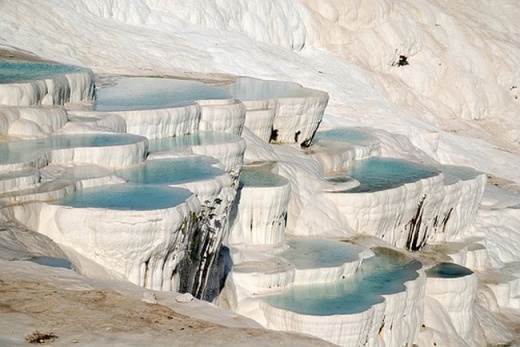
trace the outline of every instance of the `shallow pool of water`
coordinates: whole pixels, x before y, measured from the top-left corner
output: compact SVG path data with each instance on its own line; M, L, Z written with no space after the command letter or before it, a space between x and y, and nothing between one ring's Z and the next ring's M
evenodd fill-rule
M174 151L179 148L193 146L203 146L221 144L233 142L236 142L240 137L236 135L222 132L197 132L197 133L188 135L164 138L149 140L149 153L167 151Z
M142 211L164 209L179 205L192 195L190 191L180 188L173 188L162 186L128 184L116 184L83 189L58 203L58 204L77 208L98 208L116 210L125 210Z
M94 105L94 110L105 112L113 111L136 110L156 109L176 107L192 103L198 100L229 99L230 95L223 89L210 85L195 81L163 78L122 77L116 79L112 85L105 87L96 89L96 101Z
M142 184L178 184L196 181L207 180L226 173L213 165L219 162L215 159L207 157L191 156L193 157L187 157L168 159L162 159L148 160L143 164L133 167L116 171L116 174L124 178L130 182Z
M312 269L326 267L333 267L340 266L348 262L358 261L361 248L349 243L339 241L323 239L305 238L307 239L296 239L286 241L290 248L277 255L282 257L294 264L297 269Z
M388 158L370 158L353 162L347 175L359 181L360 185L347 191L349 193L374 192L394 188L423 179L438 175L441 172L433 168L429 167L404 160Z
M474 179L480 175L484 174L470 167L450 165L441 165L437 168L447 175L451 175L456 177L461 180L465 181Z
M354 128L338 128L334 129L321 131L316 132L315 137L316 141L317 140L338 141L351 143L352 144L365 144L369 142L378 142L377 138L371 135L365 130Z
M77 72L86 71L86 69L80 67L68 65L47 63L7 60L0 60L0 84L17 83L26 82L34 80L39 80L51 78L58 75Z
M392 250L380 248L376 248L374 257L364 260L361 267L354 276L330 283L310 285L295 285L288 291L281 294L266 296L261 299L275 307L305 315L326 316L340 314L351 314L364 311L376 304L384 301L382 295L400 292L405 290L405 282L416 279L418 275L417 270L421 267L420 263Z
M296 83L281 81L270 81L244 77L240 77L233 83L220 86L220 87L235 98L240 100L247 101L278 98L292 98L305 97L320 96L324 94L323 92L311 89L305 88Z
M33 140L21 140L0 142L0 164L4 164L21 162L33 159L39 153L55 149L86 147L99 147L124 145L141 142L146 139L141 136L129 134L82 134L80 135L71 135L51 136L46 138Z
M270 187L283 186L288 184L288 180L281 176L272 172L273 164L264 164L266 165L248 166L243 166L240 175L240 186L251 187Z
M30 261L38 264L41 265L52 267L69 269L74 271L74 267L71 262L65 259L49 257L45 256L40 256L38 257L34 257L30 259Z
M471 270L465 267L452 263L442 262L425 271L428 277L441 278L457 278L462 277L473 274Z

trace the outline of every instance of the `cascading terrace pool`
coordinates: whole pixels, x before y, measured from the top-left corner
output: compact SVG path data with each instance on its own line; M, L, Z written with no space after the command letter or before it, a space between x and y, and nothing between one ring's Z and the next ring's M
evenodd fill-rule
M201 82L177 79L161 78L122 77L120 78L114 78L112 82L107 86L96 90L97 99L93 106L94 110L103 112L156 109L176 107L191 104L198 100L211 100L228 99L232 97L223 89Z
M349 193L358 193L375 192L388 189L396 188L405 184L415 182L419 180L436 176L441 173L434 168L404 160L388 158L370 158L354 162L349 170L348 175L360 182L360 185L346 191Z
M375 256L365 259L359 270L353 276L342 280L326 283L299 285L294 285L287 291L281 294L264 296L262 300L268 304L281 309L298 313L304 315L319 316L342 315L358 313L369 309L372 305L383 302L383 295L397 293L405 290L404 283L418 278L417 270L421 268L421 263L413 260L396 251L382 248L374 249Z
M115 210L141 211L165 209L178 205L186 201L192 194L189 190L178 188L132 184L114 184L104 186L85 188L73 194L58 202L60 205L78 208L93 208Z
M0 60L0 84L8 84L26 82L51 78L63 74L88 71L87 69L76 66L53 63L51 63L20 61Z

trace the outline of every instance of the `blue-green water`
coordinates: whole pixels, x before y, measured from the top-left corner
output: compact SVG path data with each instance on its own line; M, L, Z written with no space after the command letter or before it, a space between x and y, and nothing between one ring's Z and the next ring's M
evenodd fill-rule
M179 205L192 195L190 191L180 188L173 188L162 186L146 185L124 184L116 184L84 189L57 203L61 205L79 208L98 208L116 210L123 210L144 211L164 209Z
M192 103L198 100L227 99L231 97L224 89L194 81L162 78L150 78L131 77L127 78L118 78L113 86L96 89L96 102L94 106L94 110L106 112L113 111L136 110L156 109L176 107Z
M384 301L382 295L400 292L405 290L405 282L416 279L418 275L417 270L421 268L421 264L395 251L381 248L374 249L377 256L364 260L360 270L353 276L330 283L310 285L300 285L294 286L288 291L281 294L266 296L261 299L275 307L305 315L322 316L357 313L367 310L373 305Z
M247 167L243 167L240 176L240 185L248 187L273 187L286 185L288 184L288 180L281 176L272 172L271 171L272 165L259 165L261 166Z
M431 268L425 271L428 277L443 278L457 278L462 277L473 274L471 270L465 267L452 263L448 263L444 262L438 264Z
M347 175L359 181L360 185L347 191L349 193L374 192L394 188L423 179L436 176L441 172L433 168L404 160L388 158L371 158L353 162Z
M71 135L51 136L46 138L34 140L24 140L0 142L0 164L16 163L34 159L36 154L55 149L73 148L84 147L93 147L116 146L141 142L147 140L144 137L130 134L83 134L79 135Z
M47 79L62 74L86 71L86 69L80 67L68 65L20 61L0 60L0 84L16 83L25 82L33 80Z
M437 167L440 170L445 174L454 176L460 179L461 180L465 181L474 179L480 175L484 174L470 167L450 165L441 165Z
M154 139L149 141L149 152L175 151L178 148L190 146L203 146L236 142L240 137L236 135L222 132L196 132L198 133L183 136L169 137L168 138Z
M285 242L291 247L278 255L293 263L297 269L312 269L326 267L333 267L340 266L348 262L352 262L359 259L360 248L349 243L339 241L323 239L305 238L307 239L300 239L290 240Z
M71 262L65 259L42 256L38 256L40 257L34 257L30 259L30 261L38 264L51 267L62 268L73 270L74 268Z
M375 137L362 130L353 128L338 128L334 129L322 131L318 131L315 136L315 139L318 140L337 141L346 142L353 144L363 144L367 142L373 142L378 140Z
M316 90L305 88L296 83L280 81L269 81L245 77L241 77L231 84L220 86L220 87L235 98L241 100L246 101L279 98L308 97L324 95L324 93Z
M138 166L125 169L117 170L116 173L130 182L144 184L177 184L210 179L225 174L224 170L211 166L218 162L214 158L194 156L188 157L168 159L147 160L144 164Z

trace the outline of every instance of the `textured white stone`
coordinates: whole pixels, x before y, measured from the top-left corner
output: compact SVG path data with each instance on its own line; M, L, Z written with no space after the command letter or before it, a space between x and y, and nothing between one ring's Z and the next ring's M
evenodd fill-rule
M139 110L117 111L104 112L96 111L75 111L76 114L82 117L87 117L92 116L100 118L105 115L116 115L124 119L126 126L126 131L129 133L144 136L150 139L162 138L176 136L191 134L197 131L200 119L200 107L196 104L189 105L170 108Z
M237 215L230 233L228 241L230 244L241 243L252 245L260 245L275 244L283 242L287 212L291 188L288 181L287 184L273 187L252 187L246 186L239 188L238 197Z
M365 344L369 346L379 346L383 345L394 346L412 344L419 331L418 321L422 321L423 311L423 300L425 280L424 270L419 270L419 278L405 283L406 290L396 294L384 295L384 302L374 305L369 309L359 313L346 315L316 316L304 315L279 309L260 301L257 310L252 310L252 305L248 302L243 312L239 309L239 313L253 318L268 328L277 330L301 332L313 335L342 346L359 346Z
M61 107L20 107L0 106L0 134L4 135L8 135L25 138L36 138L48 136L60 129L67 123L68 119L67 113L65 109Z
M225 100L208 100L196 101L200 108L201 115L200 116L199 131L209 131L226 132L240 136L244 127L245 117L245 106L239 101L233 99Z
M423 216L418 239L420 243L428 234L428 229L431 229L444 197L443 176L441 174L411 183L407 183L397 188L365 193L323 193L333 201L338 208L345 216L350 226L359 233L376 236L388 242L401 248L405 248L410 232L410 223L416 214L420 203L422 201Z
M27 189L34 186L40 182L40 175L39 171L33 168L28 168L20 171L8 172L0 174L0 191L4 193Z
M462 277L452 278L428 277L426 285L426 295L438 301L446 311L457 334L469 345L474 345L474 323L473 306L477 289L477 275L473 273Z
M200 206L199 200L192 196L184 202L174 207L158 210L152 210L145 213L138 211L111 210L98 208L78 208L40 203L28 204L13 208L14 216L23 224L49 237L60 245L71 248L81 255L100 264L117 277L125 278L138 285L155 290L175 290L178 285L174 271L186 246L186 235L192 222L188 216L192 213L198 213Z
M8 84L0 84L0 105L21 106L44 105L62 105L68 102L80 102L86 100L92 100L94 96L94 76L92 71L85 69L84 71L61 74L48 79Z
M370 143L366 145L362 144L352 144L344 142L321 140L322 139L314 141L312 146L307 149L307 153L315 158L320 162L324 169L324 172L331 172L344 170L348 169L353 160L360 160L380 155L380 147L379 142L374 143Z
M266 109L264 110L247 110L245 117L245 126L261 139L266 142L269 142L273 128L273 124L275 115L275 109Z

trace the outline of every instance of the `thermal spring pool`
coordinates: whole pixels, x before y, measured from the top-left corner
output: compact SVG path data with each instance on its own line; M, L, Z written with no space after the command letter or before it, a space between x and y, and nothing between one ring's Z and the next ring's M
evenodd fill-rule
M457 278L467 276L473 274L473 272L467 268L454 263L442 262L426 270L427 277L444 278Z
M248 165L243 167L240 176L240 186L249 187L276 187L288 185L288 180L281 176L272 172L272 170L275 164L267 163L266 164L256 165Z
M357 128L338 128L329 130L317 131L315 138L317 140L335 141L344 142L352 144L365 145L370 144L379 143L379 141L375 136L371 135L368 131Z
M192 103L198 100L208 100L229 99L231 96L223 89L200 82L186 80L162 78L121 77L115 79L111 85L101 88L96 88L96 101L94 105L94 110L104 112L138 110L158 109L176 107Z
M71 270L75 270L73 264L69 261L65 259L51 257L43 256L38 256L30 259L31 262L41 265L46 266L59 268L63 268Z
M61 205L77 208L93 208L115 210L120 210L143 211L165 209L176 206L186 201L192 194L189 190L178 188L173 188L162 186L127 184L114 184L83 189L57 203Z
M59 64L36 62L20 61L0 60L0 84L10 84L51 78L63 74L88 71L88 70L77 66Z
M375 256L364 260L359 270L353 276L328 283L297 285L292 286L288 291L281 294L265 296L261 299L266 303L277 308L298 313L303 315L318 316L345 315L357 313L367 310L373 305L384 301L383 295L391 294L404 291L405 287L404 283L418 278L418 271L422 265L419 261L412 260L399 252L383 248L374 249Z
M360 185L347 191L349 193L358 193L373 192L395 188L405 184L414 182L439 175L440 171L427 166L400 159L384 158L371 158L353 162L349 171L348 175L360 182Z
M116 171L117 174L130 182L142 184L179 184L197 181L207 180L225 174L224 171L214 166L218 161L212 158L199 156L190 156L178 158L148 160L141 165Z
M204 146L224 144L237 141L238 136L233 134L221 132L201 131L196 133L182 136L178 136L149 140L149 153L175 151L185 147L200 146Z
M348 262L358 261L362 248L345 242L323 239L305 238L307 239L294 239L286 241L290 248L278 254L293 264L298 269L317 269L325 267L334 267L342 265Z
M235 98L244 101L271 99L294 98L301 98L317 96L324 94L323 92L303 87L297 83L282 81L266 80L244 77L238 77L235 82L218 87L225 91Z
M41 154L49 151L72 148L83 148L121 146L133 144L146 141L145 137L129 134L83 134L79 135L68 135L52 136L40 139L32 140L20 140L0 142L0 165L4 164L19 163L34 160Z

